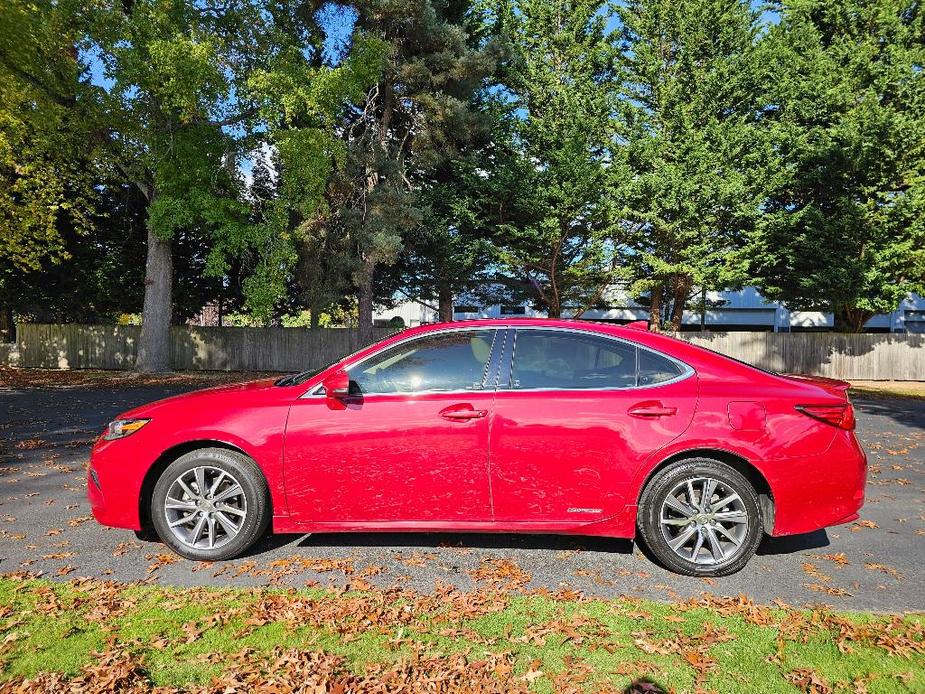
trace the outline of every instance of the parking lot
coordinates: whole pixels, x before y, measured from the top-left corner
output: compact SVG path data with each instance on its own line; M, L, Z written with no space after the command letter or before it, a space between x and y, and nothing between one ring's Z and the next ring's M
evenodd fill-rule
M352 585L402 586L428 593L440 581L465 589L473 586L480 566L494 559L507 559L531 578L527 588L573 588L589 595L624 595L676 600L708 592L720 595L744 594L764 604L779 599L793 605L825 603L842 610L921 611L925 607L925 400L856 397L858 433L869 455L870 470L867 502L859 522L803 536L766 540L752 562L736 576L705 580L676 576L657 567L632 542L597 538L454 534L348 534L290 535L265 538L245 558L211 565L179 559L159 543L139 541L132 532L101 527L92 519L84 494L84 469L91 443L108 420L129 407L194 387L183 382L164 385L108 385L0 388L0 573L29 572L51 578L88 577L178 585Z

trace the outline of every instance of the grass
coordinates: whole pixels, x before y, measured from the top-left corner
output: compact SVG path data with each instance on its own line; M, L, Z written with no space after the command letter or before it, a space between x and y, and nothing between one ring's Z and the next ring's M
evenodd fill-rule
M925 616L889 616L759 607L742 598L705 600L673 605L632 599L586 600L575 594L524 593L489 590L465 594L440 586L432 597L404 591L348 591L260 589L188 589L106 583L83 580L62 583L13 576L0 578L0 688L42 689L41 680L23 684L22 679L57 673L63 679L83 677L100 691L115 691L127 682L103 672L131 661L136 685L187 688L236 682L288 677L281 663L295 663L294 653L312 652L322 659L292 681L323 671L344 681L357 677L349 691L362 691L406 677L409 683L444 677L447 682L481 682L482 691L694 691L740 692L851 691L880 692L925 691ZM631 688L640 681L657 683L658 689ZM458 691L468 686L449 686L439 691Z
M920 400L925 400L925 381L852 381L850 391L851 395L876 398L904 398Z

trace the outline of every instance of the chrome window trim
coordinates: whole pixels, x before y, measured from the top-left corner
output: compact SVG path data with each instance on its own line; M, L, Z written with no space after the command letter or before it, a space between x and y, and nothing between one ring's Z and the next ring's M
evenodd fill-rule
M694 369L683 361L642 344L625 338L587 329L557 326L529 325L505 325L479 326L467 325L407 337L392 344L388 348L394 347L434 335L452 332L493 330L492 349L489 364L495 359L495 349L499 349L499 368L495 374L488 370L488 381L483 379L483 389L441 390L424 390L411 393L379 393L363 394L364 399L368 397L402 395L411 397L421 394L467 394L492 391L501 392L572 392L576 393L601 392L622 392L634 390L646 390L680 382L696 373ZM516 351L516 338L518 331L537 330L573 333L585 336L594 336L622 343L651 353L678 365L683 372L676 377L659 383L626 387L582 388L513 388L510 383ZM300 397L304 398L322 395L320 383ZM382 352L377 351L350 365L350 369L357 366ZM503 332L511 332L510 340L505 334L499 345L499 334ZM501 378L506 375L508 383L501 383ZM496 377L496 384L489 383L492 376ZM638 351L637 353L637 375L638 373Z
M536 330L575 333L586 336L590 335L632 346L636 349L636 372L638 380L639 356L638 350L642 349L675 364L681 368L682 373L672 379L653 384L628 386L626 387L572 388L553 388L549 387L527 388L516 388L510 383L505 387L499 387L497 392L569 392L573 393L604 392L621 392L639 390L646 390L676 383L686 379L695 373L694 369L683 361L654 349L628 339L595 331L558 326L528 325L530 326L514 326L514 336L513 349L510 361L510 375L513 382L513 367L516 356L516 336L519 331Z
M505 330L505 326L476 326L468 325L452 328L448 328L437 331L432 331L419 335L408 336L391 344L383 349L388 350L418 340L454 332L477 332L492 331L492 342L489 357L482 375L481 388L474 388L450 390L422 390L404 393L375 393L361 394L364 399L377 396L393 396L397 395L412 396L424 394L469 394L494 390L486 380L490 373L489 368L493 361L499 333ZM385 350L378 350L344 368L350 369L360 365L381 353ZM321 395L323 385L319 383L303 395L299 399Z

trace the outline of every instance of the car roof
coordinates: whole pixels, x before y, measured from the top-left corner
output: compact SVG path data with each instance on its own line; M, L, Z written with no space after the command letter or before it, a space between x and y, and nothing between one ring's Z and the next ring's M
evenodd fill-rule
M702 375L709 373L719 376L725 373L742 373L755 377L769 374L746 364L672 336L634 327L582 319L563 319L513 317L474 319L428 324L405 329L396 334L392 339L400 339L445 330L456 330L468 328L516 328L520 327L564 329L608 335L639 344L677 359L689 365Z
M656 342L674 343L685 346L687 343L665 335L661 335L638 328L633 328L611 323L577 319L523 318L517 318L495 318L473 319L427 324L405 329L398 334L408 336L444 330L455 330L469 328L506 328L533 327L567 329L593 333L607 334L649 345L650 337Z

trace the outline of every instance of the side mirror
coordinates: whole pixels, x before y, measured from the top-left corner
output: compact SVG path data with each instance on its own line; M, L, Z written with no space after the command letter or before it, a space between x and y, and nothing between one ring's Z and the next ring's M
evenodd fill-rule
M326 397L331 398L343 398L349 395L349 387L350 383L348 374L344 369L340 369L325 378L322 384L325 390Z

